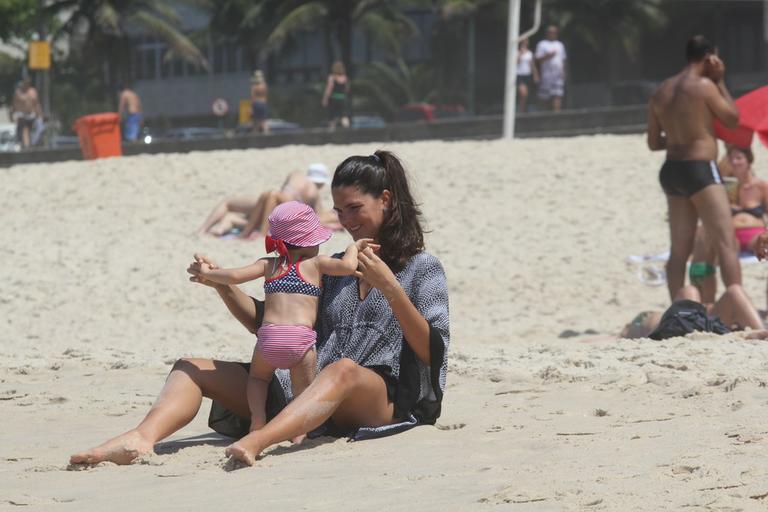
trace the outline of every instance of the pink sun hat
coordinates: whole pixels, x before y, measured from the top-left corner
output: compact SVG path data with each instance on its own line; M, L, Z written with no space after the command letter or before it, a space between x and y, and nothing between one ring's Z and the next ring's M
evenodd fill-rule
M276 241L281 241L299 247L308 247L317 246L331 238L332 231L320 223L319 219L313 209L307 205L297 201L290 201L277 206L267 218L270 226L269 237Z

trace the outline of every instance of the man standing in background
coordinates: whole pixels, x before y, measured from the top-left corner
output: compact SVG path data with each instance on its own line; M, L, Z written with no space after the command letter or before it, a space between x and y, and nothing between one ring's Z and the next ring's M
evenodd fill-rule
M121 85L120 90L118 111L123 121L123 137L125 141L135 142L139 137L143 124L142 107L140 98L135 92L126 85Z
M564 85L566 77L566 61L567 57L565 48L562 42L558 40L558 27L554 25L549 25L546 30L546 39L539 42L536 47L535 58L539 68L540 81L538 92L538 98L544 102L551 102L552 111L559 112L562 107L562 100L564 93Z
M731 211L726 191L716 164L718 148L714 132L714 118L718 119L727 127L738 126L739 114L724 81L725 64L718 56L716 47L702 35L689 38L686 47L687 64L681 72L667 79L656 90L649 101L647 128L647 142L650 150L666 150L666 160L659 173L660 184L667 197L671 245L667 269L667 281L670 297L674 298L685 283L686 265L692 251L699 217L708 236L716 245L723 281L727 288L741 285L741 269L738 256L739 246L734 234Z
M31 133L39 119L42 123L43 114L36 89L32 86L29 78L24 78L15 91L10 110L11 119L16 120L16 130L17 138L22 145L23 150L31 146L32 138Z

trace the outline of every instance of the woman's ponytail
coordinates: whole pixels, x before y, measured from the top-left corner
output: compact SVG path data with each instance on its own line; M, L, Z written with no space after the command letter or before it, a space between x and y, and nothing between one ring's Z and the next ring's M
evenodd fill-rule
M344 186L357 186L362 192L378 198L387 189L391 195L390 204L385 212L377 241L381 246L379 255L395 272L403 269L411 257L424 249L423 230L421 223L422 214L411 193L406 173L399 159L391 152L380 150L369 156L353 156L346 159L337 167L331 184L332 188Z

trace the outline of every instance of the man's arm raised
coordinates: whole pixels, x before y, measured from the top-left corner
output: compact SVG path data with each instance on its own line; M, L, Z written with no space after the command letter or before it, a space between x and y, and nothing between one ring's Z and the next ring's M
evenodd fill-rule
M739 112L729 92L726 87L722 77L716 84L708 79L704 81L706 100L707 105L714 116L724 124L727 128L734 128L738 126L739 118Z
M662 134L662 129L653 108L653 99L651 99L648 106L647 123L647 145L651 151L663 150L666 149L666 136Z

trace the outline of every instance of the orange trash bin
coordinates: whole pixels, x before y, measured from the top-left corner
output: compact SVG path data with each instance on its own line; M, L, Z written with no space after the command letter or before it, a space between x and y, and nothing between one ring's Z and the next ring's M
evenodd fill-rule
M88 160L122 155L120 123L120 116L116 113L102 113L79 117L75 122L74 128L78 136L84 159Z

